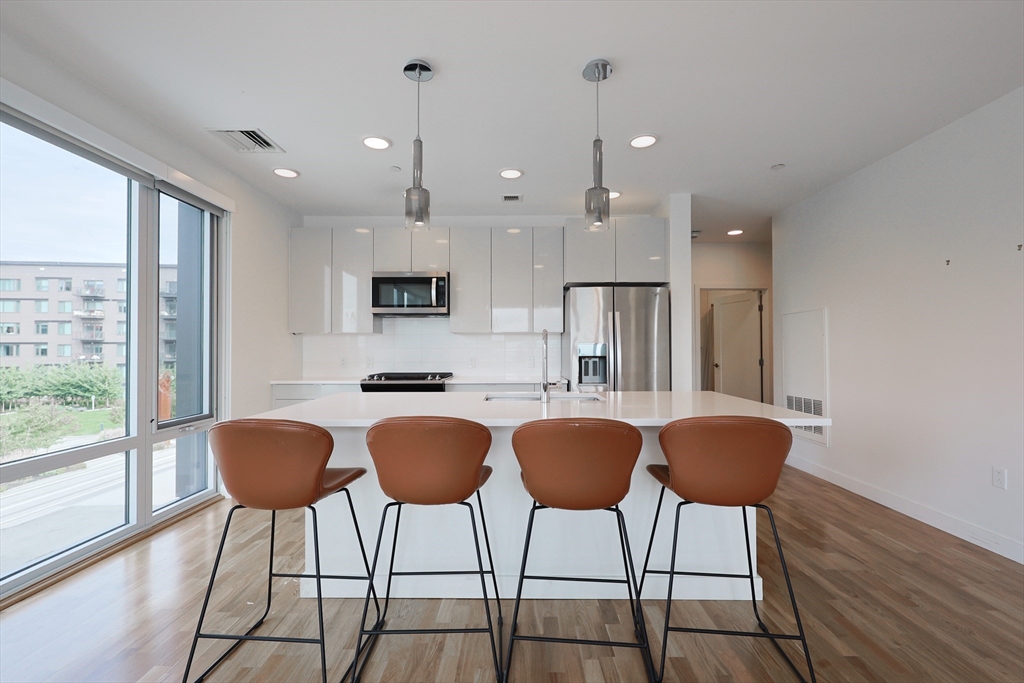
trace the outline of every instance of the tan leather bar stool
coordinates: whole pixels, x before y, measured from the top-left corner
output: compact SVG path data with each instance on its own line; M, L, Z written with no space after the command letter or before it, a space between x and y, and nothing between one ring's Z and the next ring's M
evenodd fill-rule
M365 468L326 468L335 444L330 433L315 425L286 420L241 419L217 423L209 430L209 442L227 491L238 502L228 513L183 678L186 683L199 639L234 640L234 644L200 675L197 681L202 681L244 641L264 641L319 644L323 683L327 682L327 673L321 579L335 579L369 581L370 571L348 485L366 474ZM203 633L202 627L234 512L243 508L271 511L270 552L266 607L261 617L242 635ZM345 492L367 576L323 575L320 568L317 513L314 503L340 491ZM273 578L316 578L319 638L296 638L257 636L251 634L266 620L271 608ZM282 573L274 571L274 555L276 511L304 508L311 511L315 574ZM341 680L349 676L347 669Z
M514 644L517 640L526 641L616 646L640 649L648 676L653 677L653 668L624 517L618 506L629 491L631 476L642 446L642 435L636 427L616 420L588 418L542 419L524 424L513 432L512 445L521 468L524 487L534 500L529 517L505 667L505 682L509 680ZM517 619L525 580L575 581L626 584L637 642L608 641L517 635ZM582 511L610 511L616 515L625 579L604 579L531 575L525 573L536 511L549 508Z
M668 465L648 465L647 470L662 486L641 582L641 590L647 573L669 576L660 667L657 680L663 681L668 632L680 632L768 638L803 683L804 677L779 645L778 640L800 640L811 680L816 680L802 624L772 511L762 501L774 492L792 443L792 434L789 428L777 421L761 418L737 416L710 416L677 420L666 425L660 432L659 439ZM694 503L718 506L739 507L743 518L748 574L739 574L676 571L676 563L680 513L683 507ZM760 630L755 632L675 627L669 626L674 576L748 578L755 617ZM745 507L765 510L770 521L799 634L773 634L764 623L758 610L755 593L753 564L750 549L751 540ZM669 570L648 570L648 564L666 487L683 499L677 504Z
M369 629L361 627L357 643L357 661L363 636L374 637L387 634L489 633L496 680L501 680L499 647L502 621L500 603L480 491L492 472L492 468L482 465L491 445L491 433L485 426L468 420L450 417L411 416L388 418L377 422L368 430L366 439L381 489L393 502L384 505L371 573L375 577L385 525L390 510L396 509L394 530L383 612L378 624ZM468 575L479 574L487 623L487 628L416 629L383 629L383 623L388 609L393 576ZM394 566L402 507L408 505L436 505L457 504L467 508L473 533L478 569L465 571L395 571ZM498 610L498 635L495 639L485 576L491 574ZM487 552L489 569L484 569L473 506L468 500L475 495ZM362 617L364 625L371 595L368 589ZM365 666L355 667L354 683L358 681Z

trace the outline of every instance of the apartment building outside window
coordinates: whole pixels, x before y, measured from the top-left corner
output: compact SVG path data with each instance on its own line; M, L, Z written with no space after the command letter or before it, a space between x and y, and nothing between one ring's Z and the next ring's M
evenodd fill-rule
M205 431L216 421L216 243L223 211L204 201L52 131L6 108L0 111L0 201L4 208L3 239L0 243L0 293L20 292L22 279L34 284L35 292L55 292L56 312L67 320L39 319L38 314L52 314L49 297L22 307L20 299L0 295L1 368L5 389L47 377L47 390L29 386L19 395L5 390L0 406L6 435L0 447L0 554L0 594L4 596L214 495L217 483ZM23 323L37 335L57 334L63 337L55 349L35 336L16 344L9 336L21 334ZM164 334L168 300L173 302L172 338ZM105 319L113 315L114 305L119 314L115 336ZM31 200L45 190L47 203ZM44 374L31 371L49 365ZM5 513L17 507L17 518Z

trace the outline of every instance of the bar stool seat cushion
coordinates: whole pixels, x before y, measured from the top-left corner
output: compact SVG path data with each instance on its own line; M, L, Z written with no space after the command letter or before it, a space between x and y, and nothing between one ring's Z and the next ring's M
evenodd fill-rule
M660 484L665 487L671 489L670 478L670 471L668 465L648 465L646 469L656 480Z
M629 491L632 471L642 446L642 436L637 428L624 422L597 418L555 418L524 423L513 433L512 444L521 468L524 487L537 502L548 507L571 510L598 510L618 505Z
M665 471L648 468L653 477L686 501L717 506L747 506L759 504L774 492L793 439L791 430L781 423L763 418L739 416L711 416L684 419L669 423L659 433L660 444L668 462L669 480L664 481Z
M491 432L481 424L460 418L435 416L404 416L384 419L371 426L367 433L366 442L375 466L379 484L385 495L398 502L421 505L459 504L474 494L490 476L491 468L482 465L491 445Z
M320 494L318 500L339 491L346 486L366 474L367 469L359 467L352 468L326 468L323 475Z

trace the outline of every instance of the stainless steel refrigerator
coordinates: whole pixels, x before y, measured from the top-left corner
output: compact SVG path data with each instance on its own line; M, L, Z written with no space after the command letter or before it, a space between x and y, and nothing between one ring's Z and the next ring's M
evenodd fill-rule
M670 389L670 355L669 288L662 286L586 286L567 288L564 295L565 326L562 341L562 377L568 380L571 391L666 391Z

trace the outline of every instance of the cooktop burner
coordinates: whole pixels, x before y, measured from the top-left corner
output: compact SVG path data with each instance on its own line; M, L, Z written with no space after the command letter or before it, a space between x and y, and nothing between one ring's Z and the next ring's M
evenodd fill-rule
M444 392L444 383L454 375L450 372L424 373L403 373L390 372L370 374L361 381L360 385L363 392Z

